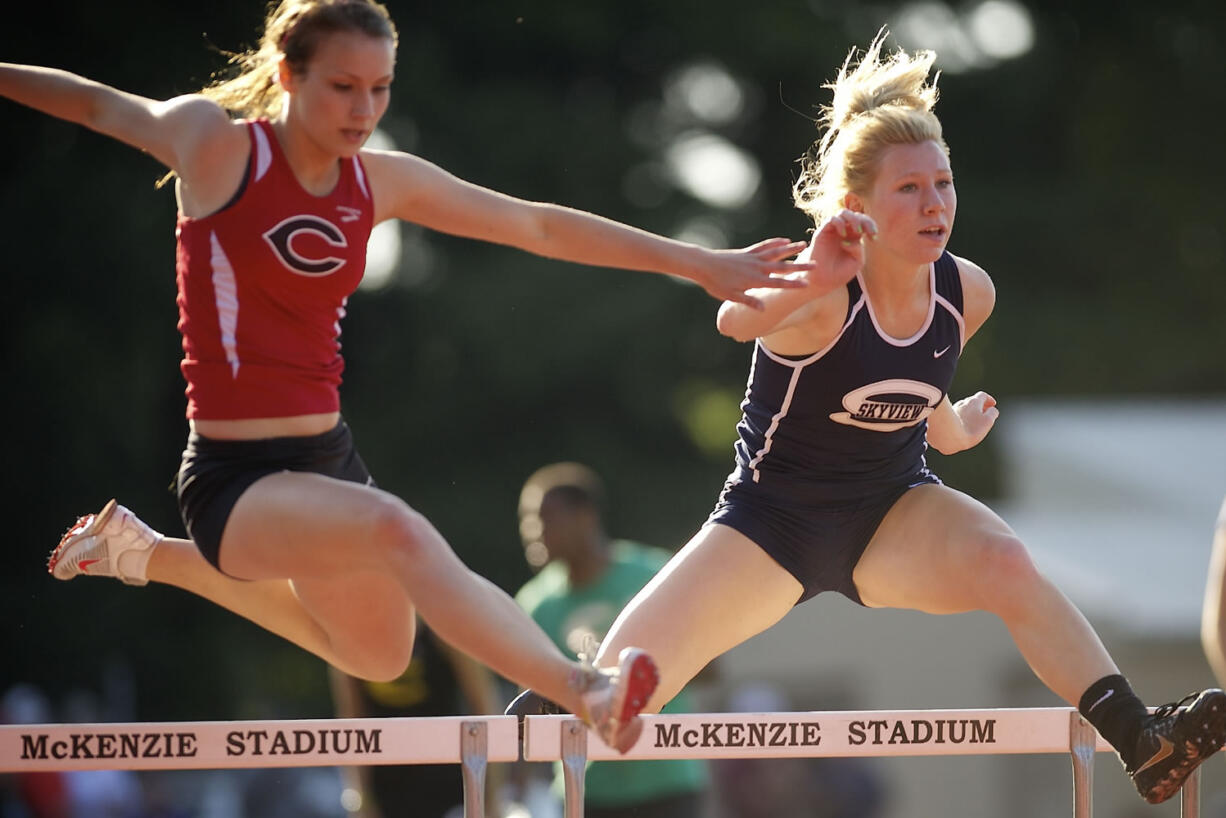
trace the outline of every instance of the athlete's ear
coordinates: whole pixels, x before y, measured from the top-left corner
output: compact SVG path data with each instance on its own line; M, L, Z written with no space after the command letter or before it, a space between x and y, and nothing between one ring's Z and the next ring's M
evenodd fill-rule
M281 55L277 63L277 77L278 83L283 92L291 93L294 76L291 68L285 55Z
M860 197L854 193L848 192L843 198L843 207L848 210L859 213L864 213L864 204Z

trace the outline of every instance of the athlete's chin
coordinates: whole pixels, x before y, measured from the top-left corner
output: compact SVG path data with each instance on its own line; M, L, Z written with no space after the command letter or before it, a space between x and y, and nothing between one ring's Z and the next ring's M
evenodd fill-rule
M341 131L340 138L338 141L338 153L345 158L351 158L359 153L369 137L370 132L346 129Z
M928 264L937 261L943 254L946 248L946 242L943 241L939 243L932 243L915 249L915 261L919 264Z

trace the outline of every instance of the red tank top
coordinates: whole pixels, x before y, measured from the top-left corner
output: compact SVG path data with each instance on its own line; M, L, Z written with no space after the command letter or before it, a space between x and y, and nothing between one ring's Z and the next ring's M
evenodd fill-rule
M339 336L347 299L363 276L367 241L373 225L373 206L363 166L358 158L342 159L339 182L330 194L317 198L298 184L267 119L247 122L253 146L244 188L234 202L212 215L197 219L179 216L177 226L177 299L184 354L181 369L187 382L187 418L230 419L281 417L338 411L342 369Z

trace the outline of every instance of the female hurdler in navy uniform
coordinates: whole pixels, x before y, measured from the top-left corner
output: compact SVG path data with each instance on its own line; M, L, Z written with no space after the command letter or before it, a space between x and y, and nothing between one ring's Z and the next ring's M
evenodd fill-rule
M573 209L515 199L465 182L412 155L362 147L388 106L397 35L384 7L370 0L285 0L269 11L260 48L237 61L242 72L229 82L164 102L127 94L61 70L0 64L0 95L143 149L174 172L179 210L177 268L190 434L179 477L179 501L192 541L163 538L115 502L75 524L52 555L49 568L60 580L86 574L174 584L231 609L316 654L347 674L377 680L396 678L412 656L415 608L445 640L512 679L548 692L591 723L608 743L623 748L641 724L635 717L657 680L650 657L633 649L603 672L569 661L505 593L466 568L428 521L401 500L374 487L340 416L338 390L342 365L337 338L346 300L361 278L371 225L392 218L575 262L678 275L696 281L715 296L757 303L747 288L802 286L771 276L808 268L788 261L803 245L776 238L742 251L713 251L659 237Z
M1226 693L1212 689L1148 715L1085 618L1036 568L1022 543L996 514L972 498L942 484L924 465L926 444L951 454L983 441L998 416L994 398L981 392L952 404L946 395L961 350L994 308L994 286L981 268L946 251L957 202L947 149L933 108L937 88L927 79L935 55L928 53L882 55L879 37L857 63L849 56L832 88L833 104L825 110L825 132L795 189L797 202L819 225L807 255L820 266L806 275L808 289L761 293L766 309L758 313L728 301L718 313L720 332L756 344L736 447L736 465L707 523L621 614L600 648L599 666L632 644L656 657L662 680L648 708L658 708L713 658L775 623L799 602L830 589L866 606L908 608L940 614L984 609L1000 616L1036 675L1061 697L1077 707L1118 752L1144 799L1158 803L1175 793L1192 770L1226 740Z

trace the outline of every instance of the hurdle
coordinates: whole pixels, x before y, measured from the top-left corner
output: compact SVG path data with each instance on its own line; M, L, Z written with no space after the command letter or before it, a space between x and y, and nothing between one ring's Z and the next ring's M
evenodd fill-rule
M465 818L485 818L484 786L487 762L516 762L520 749L518 722L514 716L355 719L12 725L0 726L0 773L110 769L162 770L457 763L461 764Z
M643 732L629 752L621 756L598 739L589 742L587 727L570 715L525 717L522 745L516 716L8 725L0 726L0 773L112 769L143 770L229 769L271 767L461 764L465 818L484 818L484 784L488 762L529 761L561 761L565 785L565 818L583 817L584 773L586 761L812 757L883 757L1069 753L1072 762L1074 818L1091 818L1094 755L1112 749L1073 708L1028 708L1020 709L684 714L642 716ZM1182 818L1199 818L1199 769L1185 783L1181 792Z
M1073 708L1037 708L969 710L849 711L774 713L671 714L643 716L644 730L633 747L623 756L596 739L589 742L587 728L569 715L526 717L523 754L526 761L561 761L565 787L564 818L583 818L585 761L815 757L878 757L1069 753L1073 767L1074 818L1091 818L1094 754L1112 749ZM1199 818L1199 768L1185 783L1181 793L1182 818Z

